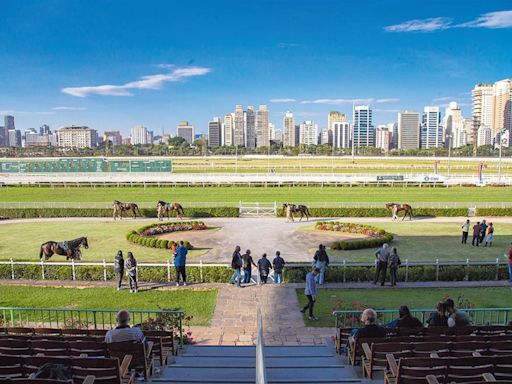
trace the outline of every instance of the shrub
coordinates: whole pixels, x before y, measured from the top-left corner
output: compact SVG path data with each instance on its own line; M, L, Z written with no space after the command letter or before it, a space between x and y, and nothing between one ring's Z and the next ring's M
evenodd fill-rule
M393 239L393 235L380 228L368 225L350 223L334 222L317 222L315 228L319 230L363 234L370 237L369 238L334 241L331 245L331 249L336 250L349 250L378 247L385 243L390 243Z
M186 222L166 222L146 225L136 230L129 231L126 235L127 240L143 246L164 249L170 249L173 243L178 243L178 241L167 240L151 237L160 234L178 232L193 230L204 230L208 228L202 221L188 221ZM189 249L193 249L193 246L188 241L184 241L184 245Z
M353 208L309 208L310 213L314 217L392 217L392 213L384 208ZM414 209L413 205L413 216L433 216L450 217L467 216L468 210L465 208L420 208ZM510 214L504 209L498 208L494 210L494 215L499 216L506 216ZM278 217L285 217L285 214L282 209L278 209L277 214ZM478 215L482 215L479 212Z

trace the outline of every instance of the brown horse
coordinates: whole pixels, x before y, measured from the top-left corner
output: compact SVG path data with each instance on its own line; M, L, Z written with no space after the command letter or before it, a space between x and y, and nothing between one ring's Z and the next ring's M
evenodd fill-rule
M181 204L175 202L171 203L168 203L163 201L159 201L157 204L157 212L158 218L161 222L166 213L169 220L170 216L169 214L172 210L177 212L177 218L182 219L182 215L184 215L184 210Z
M113 207L113 219L116 220L117 215L122 221L122 216L123 212L132 210L135 219L137 215L138 212L140 217L141 216L140 211L137 204L133 203L123 203L117 200L115 200L112 205Z
M41 245L40 250L40 260L44 256L46 261L54 254L66 256L66 260L72 259L77 260L81 260L81 254L80 247L83 246L87 249L89 248L87 237L82 237L69 241L57 242L53 241L49 241Z
M402 219L403 222L405 218L408 215L411 221L413 217L413 213L411 205L407 204L389 203L386 204L386 209L391 210L393 215L393 221L395 221L399 219L398 214L400 211L404 211L404 215Z
M310 216L311 216L307 206L303 205L299 205L284 203L283 205L283 209L287 214L287 219L293 221L294 221L293 213L300 213L300 222L305 215L308 222Z

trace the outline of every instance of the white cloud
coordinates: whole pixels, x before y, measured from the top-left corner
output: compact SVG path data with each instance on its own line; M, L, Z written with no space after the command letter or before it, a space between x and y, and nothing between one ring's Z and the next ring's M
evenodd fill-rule
M394 102L398 102L400 100L397 98L382 98L378 99L372 98L355 98L353 99L326 99L306 100L299 102L302 104L312 104L335 105L340 105L359 104L390 103Z
M452 21L452 19L444 17L435 17L421 20L419 19L407 21L399 24L384 27L384 30L388 32L430 32L450 28Z
M272 103L289 103L296 102L297 100L293 98L275 98L268 100Z
M436 103L437 102L449 102L454 101L458 98L449 96L450 97L440 97L432 99L432 102Z
M399 24L384 27L384 30L388 32L431 32L439 30L443 30L453 28L487 28L491 29L508 28L512 28L512 10L507 10L505 11L498 11L482 14L477 19L459 24L453 24L453 19L446 17L439 17L424 19L419 19L407 21Z
M84 107L71 107L63 106L59 106L57 107L53 107L52 110L61 111L61 110L68 111L83 111L88 109Z
M277 47L280 48L293 48L298 47L299 44L295 43L290 43L280 42L282 43L278 43Z
M478 18L472 21L457 25L457 27L485 28L495 29L502 28L512 28L512 9L507 11L499 11L487 13L482 15Z
M211 68L193 66L189 67L172 67L172 69L169 73L150 75L141 77L141 79L120 85L106 85L75 87L67 87L60 90L64 93L78 97L86 97L94 94L98 95L119 96L130 96L134 95L129 90L139 89L160 89L165 82L178 82L190 77L201 76L211 72Z

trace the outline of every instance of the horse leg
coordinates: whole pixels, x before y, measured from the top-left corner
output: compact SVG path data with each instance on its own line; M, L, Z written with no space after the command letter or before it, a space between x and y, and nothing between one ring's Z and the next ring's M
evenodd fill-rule
M114 207L113 216L113 220L116 221L116 210Z

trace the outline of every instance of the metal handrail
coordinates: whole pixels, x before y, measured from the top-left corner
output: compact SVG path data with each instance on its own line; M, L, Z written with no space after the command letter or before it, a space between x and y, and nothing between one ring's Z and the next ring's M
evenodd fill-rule
M262 317L261 308L258 308L257 315L257 333L256 356L256 384L266 384L267 382L266 375L266 371L264 351L263 323Z

